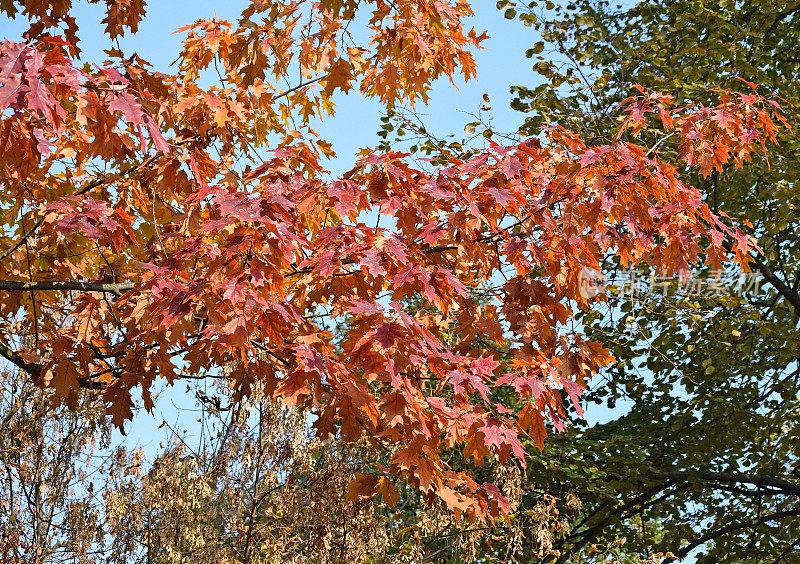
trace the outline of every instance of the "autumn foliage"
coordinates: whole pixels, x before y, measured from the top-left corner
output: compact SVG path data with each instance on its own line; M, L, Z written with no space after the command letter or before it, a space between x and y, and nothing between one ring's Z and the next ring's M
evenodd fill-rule
M53 402L76 403L79 388L97 390L117 426L131 418L134 392L150 407L152 383L225 371L236 394L247 395L256 381L272 396L312 412L317 436L354 441L365 434L386 462L349 484L350 499L380 495L393 505L399 479L470 519L491 519L512 509L499 487L482 481L446 452L479 467L490 459L525 461L524 441L543 446L547 420L560 429L566 412L561 390L580 413L579 395L592 375L613 361L607 350L584 337L572 323L573 312L603 298L581 291L586 271L617 255L623 264L645 262L666 273L687 276L693 262L720 264L733 256L745 268L752 241L707 208L701 192L681 181L677 168L659 160L659 144L643 145L636 138L644 122L660 123L664 136L680 136L683 160L705 173L745 161L775 134L778 105L755 94L722 93L715 107L677 107L669 97L641 90L624 102L614 143L599 145L558 127L513 146L489 145L476 154L435 166L407 154L364 152L345 175L333 179L323 166L333 147L310 131L309 121L333 112L334 94L354 88L387 104L424 100L434 78L476 73L470 50L478 47L482 36L461 26L470 9L464 0L327 1L318 2L252 1L237 24L209 19L186 26L177 75L159 73L137 56L111 50L102 67L77 65L78 43L69 3L3 2L7 14L19 10L33 22L27 41L7 39L0 46L0 353L52 393ZM144 13L143 2L109 0L105 26L110 38L134 30ZM302 81L287 90L278 86L300 66Z

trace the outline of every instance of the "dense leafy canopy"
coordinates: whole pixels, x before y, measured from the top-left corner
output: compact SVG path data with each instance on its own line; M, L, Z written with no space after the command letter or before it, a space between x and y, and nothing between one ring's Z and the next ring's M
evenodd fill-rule
M255 389L312 413L317 435L355 442L366 436L380 459L347 487L352 501L377 495L393 505L401 480L468 520L489 520L513 510L507 495L472 471L490 460L526 462L525 443L544 447L545 417L563 429L562 388L576 408L585 383L614 359L605 347L582 334L574 315L605 299L585 290L586 272L609 260L683 277L701 260L718 269L731 255L745 269L753 240L702 202L703 194L678 174L689 165L708 178L742 166L776 137L782 117L778 104L744 85L742 91L718 92L711 103L687 102L639 86L615 113L621 123L605 139L557 126L509 147L490 143L481 151L432 166L401 153L365 151L344 176L331 179L321 162L333 149L307 127L310 119L333 111L332 95L352 87L391 106L424 98L434 78L475 74L470 51L482 37L461 27L470 7L463 1L354 1L252 2L236 25L214 19L188 25L176 75L157 71L137 56L110 49L107 61L94 67L76 65L78 33L68 3L3 2L3 12L32 20L26 41L6 39L0 47L0 354L52 393L53 402L77 406L80 388L96 389L117 426L130 419L135 387L150 409L153 381L225 374L239 400ZM110 38L135 29L145 7L134 1L111 1L104 24ZM287 90L276 87L300 66L301 81ZM673 161L661 159L662 143L679 141ZM367 17L367 43L349 28L362 25Z
M796 2L677 1L640 2L634 7L601 1L578 1L547 14L515 7L528 18L537 15L543 39L527 52L548 82L538 87L516 86L515 108L527 112L526 127L529 132L553 120L600 144L618 135L612 108L626 95L631 81L672 96L681 104L710 104L715 98L714 88L750 91L741 78L760 84L759 90L783 98L790 127L779 132L779 144L741 168L727 166L704 177L701 167L683 171L704 191L710 208L733 219L755 237L762 252L752 254L753 276L737 291L739 273L727 271L728 282L716 283L709 268L693 272L702 285L689 292L674 281L633 299L616 262L608 261L604 272L622 293L608 308L582 318L590 335L609 346L619 362L592 384L588 399L620 409L610 422L556 436L528 475L547 492L572 491L586 503L571 532L555 546L578 559L602 552L632 561L651 550L671 551L679 558L691 553L701 562L794 562L800 546L800 507L798 503L798 317L800 313L797 194L798 156L798 95L800 7ZM680 157L680 139L670 138L659 145L659 158L676 163ZM640 134L651 143L662 138L661 130L645 126ZM647 282L651 271L642 267L637 274ZM614 543L621 536L629 541L621 547ZM525 542L537 545L532 531Z

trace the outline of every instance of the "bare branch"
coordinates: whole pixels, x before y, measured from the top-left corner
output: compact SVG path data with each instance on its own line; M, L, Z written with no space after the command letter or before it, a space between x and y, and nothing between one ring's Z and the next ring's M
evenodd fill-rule
M800 315L800 295L797 291L786 284L771 270L767 264L762 261L758 256L753 259L753 263L756 269L764 276L765 280L771 284L777 291L782 296L792 305L795 311L796 315Z
M82 291L112 293L116 294L133 289L134 284L130 282L110 283L70 281L39 281L35 282L15 281L0 281L0 290L9 291Z
M694 472L662 472L655 477L660 480L666 480L676 482L690 482L699 480L703 481L727 483L748 484L764 488L771 488L787 495L800 496L800 486L794 483L784 479L771 476L766 476L738 473L698 471Z
M664 560L665 564L684 558L696 548L714 539L729 533L748 528L753 527L762 523L779 520L788 517L793 517L800 516L800 510L787 510L774 513L757 518L747 520L720 528L705 534L693 541L688 545L675 552L675 557Z

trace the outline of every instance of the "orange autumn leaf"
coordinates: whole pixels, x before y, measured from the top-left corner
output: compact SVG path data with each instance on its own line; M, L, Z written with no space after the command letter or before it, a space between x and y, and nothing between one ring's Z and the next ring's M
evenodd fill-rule
M358 474L356 478L348 484L347 489L346 500L353 502L365 498L370 498L376 493L378 484L378 478L373 475Z

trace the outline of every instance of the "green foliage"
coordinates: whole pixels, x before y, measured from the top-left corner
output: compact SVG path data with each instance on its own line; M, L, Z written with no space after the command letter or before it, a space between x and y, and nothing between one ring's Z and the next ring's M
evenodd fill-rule
M655 551L672 551L679 558L694 549L699 562L797 562L800 545L800 504L797 474L800 450L798 395L798 329L800 270L800 224L797 189L800 160L797 77L800 72L800 3L718 0L645 1L626 8L604 0L578 0L553 12L539 11L536 26L543 39L525 52L546 82L538 87L516 86L513 107L526 114L523 132L554 122L579 130L600 146L616 133L618 124L607 116L634 83L675 97L678 103L714 103L714 89L753 90L743 79L757 84L758 92L780 96L791 127L768 156L704 179L691 169L685 172L708 194L708 204L739 223L748 220L763 252L751 265L762 281L758 291L713 293L708 270L696 274L708 282L701 293L648 294L633 301L623 292L604 311L585 314L582 320L591 335L611 348L619 363L593 384L588 399L612 408L624 402L615 420L591 427L579 424L566 433L551 439L539 465L531 464L528 475L546 491L574 491L584 503L582 515L572 523L572 532L555 545L566 553L557 561L601 559L591 545L605 546L624 536L628 542L617 553L622 562L634 561ZM677 163L678 143L659 145L659 157Z

